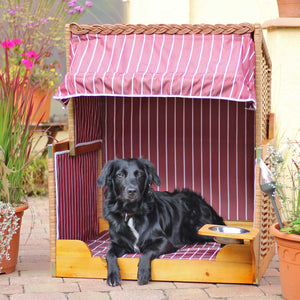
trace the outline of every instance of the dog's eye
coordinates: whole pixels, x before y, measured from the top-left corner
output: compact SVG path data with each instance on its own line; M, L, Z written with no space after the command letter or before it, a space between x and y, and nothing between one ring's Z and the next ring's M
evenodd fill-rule
M115 175L119 178L123 178L124 176L124 174L122 173L118 173Z
M141 177L145 174L143 172L139 171L137 171L136 176L137 177Z

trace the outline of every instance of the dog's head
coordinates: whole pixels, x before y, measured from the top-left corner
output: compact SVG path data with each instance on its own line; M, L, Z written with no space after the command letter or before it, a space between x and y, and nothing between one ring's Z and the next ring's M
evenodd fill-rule
M160 185L160 179L156 172L155 168L151 162L143 158L131 158L129 159L118 159L107 162L104 167L100 175L97 180L97 186L101 188L101 187L106 186L124 201L127 202L132 202L141 200L146 191L148 191L152 184Z

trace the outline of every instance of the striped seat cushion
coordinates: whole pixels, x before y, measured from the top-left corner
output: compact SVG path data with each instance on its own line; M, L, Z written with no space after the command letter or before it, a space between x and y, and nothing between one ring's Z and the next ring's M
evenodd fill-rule
M215 260L218 252L221 248L221 244L214 242L205 243L201 244L200 243L196 243L192 245L185 245L179 249L175 252L161 255L159 258L162 259L175 259L198 260ZM108 231L103 231L105 232L100 233L98 238L94 240L90 240L86 242L90 249L93 256L104 257L108 251L109 247L110 239ZM128 258L139 258L141 255L141 253L130 253L122 256Z

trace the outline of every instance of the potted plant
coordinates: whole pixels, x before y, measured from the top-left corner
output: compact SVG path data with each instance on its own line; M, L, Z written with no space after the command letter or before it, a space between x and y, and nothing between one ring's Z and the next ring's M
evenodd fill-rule
M60 50L64 50L64 41L65 43L64 28L65 24L78 21L87 8L93 5L92 1L85 1L83 6L76 0L63 1L61 0L34 0L30 1L24 0L15 0L11 1L0 1L0 8L1 12L0 21L0 25L1 37L12 45L10 58L14 63L16 69L22 66L22 60L29 58L19 56L28 53L32 56L33 52L36 60L32 67L30 81L30 86L34 88L33 94L34 110L40 105L45 112L42 121L49 121L50 103L53 92L57 87L61 79L61 66L56 59L52 59L54 54L61 55ZM13 42L22 40L22 44L15 44L13 47ZM37 119L33 118L32 122L36 123ZM42 101L42 106L38 103Z
M298 299L300 292L300 287L298 283L298 279L300 272L300 184L300 143L297 141L289 141L279 150L274 147L270 146L268 150L266 161L272 176L274 185L274 196L277 201L280 214L279 223L273 224L270 228L270 232L274 235L277 245L278 252L282 293L285 299Z
M49 120L50 104L53 89L57 86L60 80L61 76L56 70L57 66L60 68L60 64L56 61L50 64L44 64L44 59L40 60L38 54L33 50L25 51L26 47L21 39L17 39L15 40L4 40L1 44L2 47L7 49L10 77L16 76L19 72L19 77L29 76L28 69L30 69L30 76L29 85L32 90L33 111L36 111L40 107L43 116L41 122ZM35 116L31 121L33 123L37 123L39 116Z
M9 254L10 252L10 248L18 249L18 247L13 245L19 242L19 238L20 218L18 217L16 212L14 208L10 204L0 201L0 273L9 273L14 271L16 263L17 255L12 255L12 260Z
M39 109L34 110L32 102L32 90L29 84L31 73L31 62L34 63L34 56L23 59L24 70L21 68L13 68L9 56L10 45L6 42L2 42L0 49L4 52L3 57L3 61L0 61L0 204L0 222L1 226L0 243L0 273L6 273L13 272L17 263L20 228L22 215L28 206L24 201L25 192L23 183L25 168L29 163L31 158L30 156L33 145L33 135L39 125L40 119L35 126L30 125L33 118L39 115Z
M64 24L78 20L87 7L93 6L91 1L85 1L85 7L78 4L76 0L64 1L56 0L13 0L11 1L0 1L1 16L0 17L1 42L0 53L0 205L0 272L8 273L14 271L18 256L19 232L23 211L29 207L24 201L26 190L24 186L24 175L25 169L33 158L30 154L33 147L33 134L38 131L42 134L38 127L46 113L42 113L45 97L40 97L36 106L33 101L35 92L42 90L51 95L53 90L57 87L60 76L58 72L60 66L58 62L52 59L54 49L64 49ZM14 254L9 252L15 245L17 249Z

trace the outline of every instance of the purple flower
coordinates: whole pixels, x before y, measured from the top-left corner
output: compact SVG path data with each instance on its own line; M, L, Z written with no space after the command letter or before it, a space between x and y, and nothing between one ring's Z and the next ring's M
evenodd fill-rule
M68 14L75 14L77 12L73 9L70 9L68 12Z
M16 14L17 10L8 9L9 14L14 15Z
M69 1L68 2L68 6L71 7L75 7L77 3L77 0L71 0Z
M82 13L84 10L84 8L80 6L76 6L75 8L74 6L74 10L80 13Z
M41 19L41 23L43 23L43 24L47 22L47 19Z
M85 6L90 7L94 6L93 5L93 2L91 1L86 1L85 4Z

